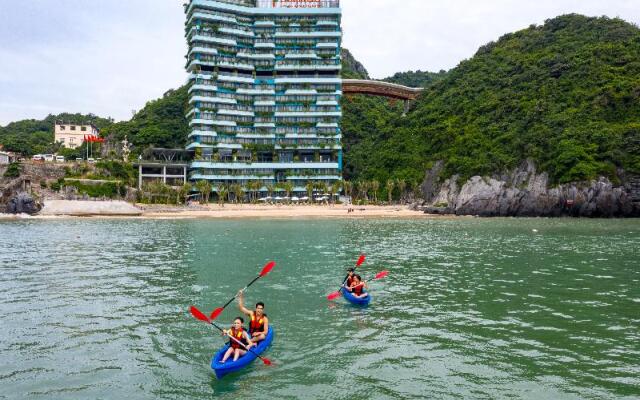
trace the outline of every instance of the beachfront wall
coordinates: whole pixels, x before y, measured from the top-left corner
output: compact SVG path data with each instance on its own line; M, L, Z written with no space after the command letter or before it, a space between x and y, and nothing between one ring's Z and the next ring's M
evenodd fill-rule
M239 184L246 187L250 182L261 182L263 192L271 185L293 185L295 192L305 192L308 181L333 185L342 178L341 116L340 98L342 94L341 67L341 9L337 0L218 0L191 0L185 5L186 19L186 36L189 46L186 68L190 79L189 98L190 142L186 149L196 152L190 175L192 181L209 180L214 186Z

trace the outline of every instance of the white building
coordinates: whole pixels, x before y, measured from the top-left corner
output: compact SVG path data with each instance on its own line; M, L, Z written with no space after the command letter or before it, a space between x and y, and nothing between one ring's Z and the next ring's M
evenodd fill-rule
M98 136L99 132L98 128L91 124L85 124L81 125L77 124L65 123L60 121L56 121L54 129L55 141L62 143L63 147L72 148L76 148L80 146L87 135Z

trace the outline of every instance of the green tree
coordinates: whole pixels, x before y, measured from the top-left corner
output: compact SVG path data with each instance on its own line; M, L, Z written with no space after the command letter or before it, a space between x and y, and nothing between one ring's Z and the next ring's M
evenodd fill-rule
M208 204L209 202L209 198L212 190L212 186L210 182L207 180L201 180L196 183L196 189L200 194L201 192L201 204Z
M388 196L388 200L389 204L392 204L393 200L393 191L395 187L395 183L393 179L388 179L386 183L386 188Z
M226 185L223 184L219 185L217 189L218 198L218 202L223 208L224 206L225 198L227 197L229 192L229 189Z

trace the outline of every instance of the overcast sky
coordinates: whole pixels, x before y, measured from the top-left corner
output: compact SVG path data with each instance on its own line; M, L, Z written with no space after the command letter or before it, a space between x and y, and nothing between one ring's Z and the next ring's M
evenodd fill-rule
M186 78L184 68L186 48L182 0L0 0L0 125L26 118L42 118L51 113L70 112L91 113L120 120L129 119L133 110L141 109L147 101L161 96L166 90L182 86ZM342 0L343 12L344 45L364 64L373 78L384 78L396 72L419 69L433 71L455 67L462 60L471 57L480 46L506 33L521 29L561 14L574 13L597 16L619 17L640 25L640 8L638 0L392 0Z

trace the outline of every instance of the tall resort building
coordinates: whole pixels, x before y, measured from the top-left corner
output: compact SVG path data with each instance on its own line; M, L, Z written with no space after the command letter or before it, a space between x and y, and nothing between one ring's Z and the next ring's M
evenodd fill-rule
M190 109L186 117L190 120L189 150L196 151L189 178L193 181L209 180L215 190L221 186L241 185L248 191L265 193L275 187L293 189L291 195L304 195L309 182L321 182L330 187L342 179L341 117L341 10L338 0L191 0L185 5L186 19L186 35L189 47L186 66L190 81L189 94Z

